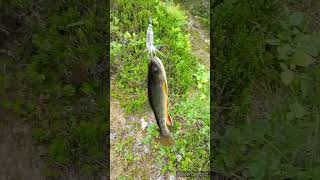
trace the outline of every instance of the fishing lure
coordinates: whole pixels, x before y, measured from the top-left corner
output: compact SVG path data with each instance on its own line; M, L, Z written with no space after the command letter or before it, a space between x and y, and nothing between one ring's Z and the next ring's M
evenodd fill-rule
M149 24L147 29L146 40L146 44L147 50L151 56L152 57L154 57L156 53L158 53L162 55L163 56L164 56L156 47L154 44L154 34L152 25L152 21L150 17L149 18Z

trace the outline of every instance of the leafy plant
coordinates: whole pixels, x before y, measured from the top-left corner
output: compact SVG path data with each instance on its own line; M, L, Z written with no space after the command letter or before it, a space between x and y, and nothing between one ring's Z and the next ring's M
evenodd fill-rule
M194 69L195 62L191 58L190 45L189 38L185 31L186 18L182 11L179 11L177 7L171 4L167 4L160 2L153 1L149 3L142 1L138 1L136 5L138 11L132 11L132 1L124 5L121 1L114 3L118 5L112 10L111 17L111 32L112 36L111 43L111 69L115 70L111 75L116 75L117 81L117 86L123 94L116 97L124 100L133 99L129 104L127 102L125 107L128 112L141 112L147 104L145 83L146 81L147 65L149 61L145 48L145 34L147 26L149 12L155 12L152 16L155 36L155 44L165 44L169 47L162 52L166 54L167 58L162 59L166 68L170 90L169 93L172 98L174 93L182 97L188 90L195 81L189 71ZM138 8L145 7L151 7L150 11L144 10L139 11ZM133 17L136 21L133 23L127 20L128 17ZM159 38L161 33L161 38Z
M214 36L217 45L215 49L216 57L214 79L215 87L214 92L219 100L216 107L220 112L219 117L215 122L220 125L215 131L214 167L216 171L228 177L251 179L304 179L315 178L314 169L318 169L319 162L317 157L319 153L319 144L315 138L319 133L314 134L318 126L317 103L309 97L317 98L319 79L316 75L319 70L318 62L319 56L319 34L307 28L308 20L306 13L294 10L288 5L298 4L286 1L281 6L275 1L244 1L230 0L222 2L214 9ZM220 110L217 107L226 109Z
M32 127L32 137L36 142L48 147L48 152L44 160L48 159L48 166L53 168L44 173L52 177L58 177L62 170L73 168L78 172L89 174L97 174L105 171L105 164L106 158L104 151L106 147L105 140L107 129L107 117L106 108L108 99L105 87L107 67L104 66L105 54L107 14L103 13L107 5L83 1L45 1L37 2L21 0L18 1L4 1L1 7L1 17L6 17L12 21L0 26L8 30L12 39L1 39L1 42L8 43L8 50L13 53L9 57L13 59L7 64L10 71L7 77L1 75L1 96L6 96L6 102L0 104L8 109L13 109L18 117L28 122ZM12 95L8 96L10 88ZM7 78L11 79L10 84Z

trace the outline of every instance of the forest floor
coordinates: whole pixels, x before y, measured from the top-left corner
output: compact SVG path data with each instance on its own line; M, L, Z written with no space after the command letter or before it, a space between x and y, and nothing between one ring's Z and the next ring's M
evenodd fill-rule
M146 136L147 133L146 126L156 123L153 113L151 109L146 110L144 116L126 115L120 105L119 100L111 97L110 110L110 128L111 132L110 136L111 146L111 179L131 178L148 179L150 178L155 179L169 179L176 178L167 173L164 175L161 174L161 167L155 161L156 154L152 150L151 144L143 144L143 140ZM210 42L209 33L199 22L196 17L193 16L189 13L187 13L188 19L188 31L190 34L190 38L193 54L200 59L199 63L203 64L208 71L210 68ZM114 86L115 82L111 79L111 91L117 91ZM131 150L132 154L132 158L128 157L130 153ZM192 91L190 95L193 95Z
M42 172L46 165L45 161L41 159L42 155L47 152L42 146L38 146L34 144L32 137L32 126L18 117L15 112L4 108L0 107L0 169L0 179L12 180L21 179L26 179L27 176L29 180L30 179L39 180L46 179ZM3 65L3 69L1 68L1 73L5 73L9 74L10 72L13 61L5 56L3 57L1 53L6 53L11 54L16 51L17 47L12 43L20 37L13 35L6 37L0 37L0 52L1 65ZM17 87L12 87L14 86L19 86L15 83L6 93L5 96L0 96L1 101L5 99L12 101L18 96L17 91ZM9 70L5 71L5 65L8 67Z
M27 177L31 179L38 180L46 179L42 174L41 170L45 167L45 162L41 159L41 155L44 151L43 147L34 145L32 140L31 131L31 127L24 122L22 122L18 119L10 112L6 112L0 109L0 117L4 117L0 122L0 165L2 167L0 170L0 179L12 180L19 179L24 179Z
M36 143L32 136L32 122L20 118L15 111L0 107L0 129L0 168L0 180L25 180L25 179L42 180L48 179L48 177L54 177L58 176L58 170L49 166L46 158L48 151L48 147ZM59 180L68 180L91 179L83 175L71 168L67 168L61 171L61 176L59 176ZM0 96L0 100L7 99L13 102L21 95L18 90L19 84L17 83L10 86L10 90L7 90L6 97ZM16 51L17 47L15 47L13 39L19 39L19 37L12 36L11 39L6 39L1 42L0 49L3 52L12 52ZM13 66L12 61L6 59L2 62L9 67ZM10 68L8 68L7 72L1 68L1 73L12 73Z

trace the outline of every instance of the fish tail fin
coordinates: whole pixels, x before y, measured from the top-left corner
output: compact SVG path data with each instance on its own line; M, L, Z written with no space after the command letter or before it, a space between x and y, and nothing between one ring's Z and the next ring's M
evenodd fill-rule
M160 135L160 139L159 139L161 144L165 146L170 146L175 144L175 140L173 139L172 135L168 134L170 135L164 136L165 135Z
M166 121L167 125L173 126L173 122L170 115L168 113L167 116Z

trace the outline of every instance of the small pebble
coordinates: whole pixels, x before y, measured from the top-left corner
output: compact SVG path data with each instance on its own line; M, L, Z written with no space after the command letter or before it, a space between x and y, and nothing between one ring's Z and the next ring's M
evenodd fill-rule
M143 130L145 130L148 125L148 123L143 119L145 118L141 118L140 121L141 121L142 129Z
M175 180L175 176L171 175L169 177L170 180Z
M183 157L179 154L177 154L176 157L178 162L180 162L182 158Z
M110 133L110 138L111 140L115 140L116 138L116 133Z
M144 146L144 151L145 153L149 153L149 148L146 146Z

